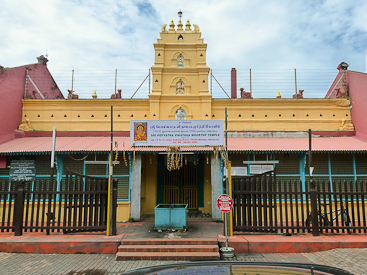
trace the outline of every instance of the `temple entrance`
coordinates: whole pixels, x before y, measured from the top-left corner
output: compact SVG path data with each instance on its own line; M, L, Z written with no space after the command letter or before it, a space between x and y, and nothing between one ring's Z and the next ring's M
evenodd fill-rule
M184 156L184 160L182 166L177 170L173 170L169 171L164 157L159 157L158 187L157 198L158 203L169 204L187 204L189 210L196 210L203 205L203 170L202 160L203 158L193 154Z

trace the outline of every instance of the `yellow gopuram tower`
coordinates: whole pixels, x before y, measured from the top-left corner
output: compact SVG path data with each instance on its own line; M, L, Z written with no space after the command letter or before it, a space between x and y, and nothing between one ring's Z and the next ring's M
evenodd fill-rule
M167 32L165 24L161 27L160 37L154 45L155 51L155 64L151 67L153 87L149 96L150 106L150 119L211 119L211 103L212 95L209 94L208 83L209 67L206 66L206 50L207 46L203 40L198 26L193 24L193 30L188 19L184 29L181 20L181 15L179 12L180 18L176 29L172 19L171 23Z

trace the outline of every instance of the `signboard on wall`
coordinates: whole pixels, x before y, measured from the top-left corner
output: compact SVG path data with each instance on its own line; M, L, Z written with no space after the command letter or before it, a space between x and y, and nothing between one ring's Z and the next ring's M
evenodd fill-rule
M32 181L35 179L36 173L36 161L34 160L12 160L10 166L9 176L11 181L18 181L22 180L27 181Z
M167 146L200 145L224 145L224 120L131 120L130 131L130 142L131 144L135 143L136 146L159 145Z
M247 167L233 167L232 165L231 170L231 174L232 178L234 176L248 176L248 171ZM224 168L224 173L225 177L228 177L228 170L225 166Z
M274 170L274 166L271 164L267 165L250 165L250 174L254 175L255 174L262 174L267 172L272 171Z

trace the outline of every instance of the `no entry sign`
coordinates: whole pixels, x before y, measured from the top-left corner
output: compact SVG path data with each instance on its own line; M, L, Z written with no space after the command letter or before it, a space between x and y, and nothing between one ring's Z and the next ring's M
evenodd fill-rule
M218 197L217 202L218 208L223 212L230 212L232 210L233 206L233 202L232 198L228 195L223 194Z

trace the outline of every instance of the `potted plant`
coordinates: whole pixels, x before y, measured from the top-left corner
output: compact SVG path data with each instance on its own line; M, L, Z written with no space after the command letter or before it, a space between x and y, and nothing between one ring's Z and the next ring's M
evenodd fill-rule
M134 217L130 216L129 215L128 222L133 222L133 218Z

